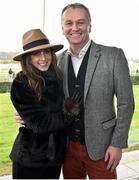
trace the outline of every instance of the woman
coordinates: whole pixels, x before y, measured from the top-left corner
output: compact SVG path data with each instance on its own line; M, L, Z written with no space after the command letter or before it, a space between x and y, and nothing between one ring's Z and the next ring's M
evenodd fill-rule
M60 71L56 65L56 57L55 52L63 48L63 45L51 45L46 37L40 29L33 29L26 32L23 36L23 47L24 51L13 58L16 61L20 61L21 63L22 71L18 73L16 77L13 82L11 89L11 100L14 106L19 114L25 122L25 127L20 127L19 132L14 143L10 156L13 163L13 179L58 179L60 175L61 166L64 156L66 145L66 135L64 131L65 127L71 124L74 119L74 115L78 112L76 110L78 105L75 103L68 105L69 99L65 102L64 107L64 114L62 109L63 105L63 98L64 98L62 86L62 80ZM67 114L67 110L69 111Z

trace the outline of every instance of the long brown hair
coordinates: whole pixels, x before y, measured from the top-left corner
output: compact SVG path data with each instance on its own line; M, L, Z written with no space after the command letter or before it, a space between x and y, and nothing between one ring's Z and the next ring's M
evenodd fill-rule
M21 65L23 74L25 74L26 75L29 86L34 90L36 94L39 101L42 99L42 92L44 85L45 87L45 82L42 76L41 77L41 72L37 69L31 64L31 54L27 54L22 57ZM61 79L62 78L62 74L60 70L57 66L57 62L55 53L51 50L52 61L51 65L50 65L52 69L55 74L57 79Z

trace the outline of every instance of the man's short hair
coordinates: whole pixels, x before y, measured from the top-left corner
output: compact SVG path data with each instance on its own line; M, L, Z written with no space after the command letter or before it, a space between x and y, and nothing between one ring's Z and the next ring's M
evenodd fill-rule
M80 3L71 3L73 4L69 4L64 7L62 11L61 16L62 18L62 16L67 9L71 8L76 9L76 8L80 8L84 9L87 15L88 21L90 24L91 22L91 16L88 8L84 5Z

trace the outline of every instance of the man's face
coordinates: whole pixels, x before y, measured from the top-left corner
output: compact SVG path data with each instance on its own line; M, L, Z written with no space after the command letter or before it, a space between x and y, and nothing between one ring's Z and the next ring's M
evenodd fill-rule
M86 11L82 8L78 8L72 9L74 8L68 8L64 13L62 17L62 27L63 33L67 39L70 45L78 45L83 47L86 44L89 39L89 34L91 30L91 25L87 17Z

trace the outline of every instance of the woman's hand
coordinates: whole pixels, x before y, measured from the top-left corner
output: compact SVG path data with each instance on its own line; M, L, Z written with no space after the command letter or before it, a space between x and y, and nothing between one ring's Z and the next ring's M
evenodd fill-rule
M78 115L80 111L80 106L82 99L81 95L77 92L74 92L72 97L69 97L65 99L64 104L64 113L71 115Z
M20 126L25 127L25 123L21 117L18 113L17 110L14 114L16 122L19 123Z

